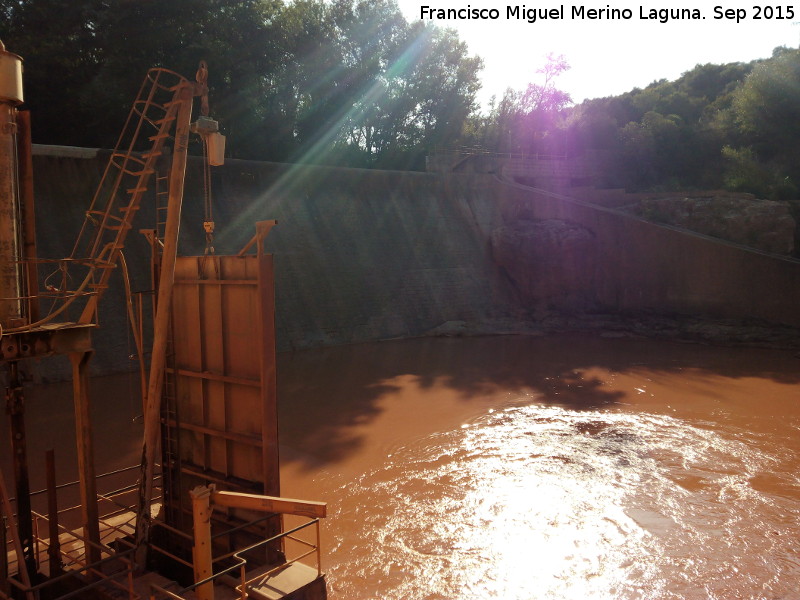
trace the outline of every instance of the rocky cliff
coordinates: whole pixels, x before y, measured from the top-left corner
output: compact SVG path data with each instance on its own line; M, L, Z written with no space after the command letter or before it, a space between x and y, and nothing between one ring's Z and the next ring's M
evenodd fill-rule
M707 196L680 196L643 199L630 209L631 213L653 222L675 226L775 254L790 255L794 252L796 224L788 203L758 199L745 195L711 195Z

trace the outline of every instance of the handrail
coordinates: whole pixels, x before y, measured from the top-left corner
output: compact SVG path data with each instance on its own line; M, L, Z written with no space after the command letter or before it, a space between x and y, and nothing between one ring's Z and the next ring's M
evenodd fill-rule
M262 582L275 573L312 555L316 555L317 578L322 575L320 532L320 519L326 515L326 503L240 493L215 491L210 495L218 506L244 505L246 509L263 511L269 509L268 514L213 536L230 535L244 528L253 526L283 514L290 514L307 518L303 523L270 537L212 558L212 564L221 567L220 562L233 559L234 563L176 593L151 583L150 598L155 599L158 594L171 599L184 599L182 595L239 570L240 574L229 583L246 598L248 589L256 582ZM101 585L105 582L126 591L131 599L139 598L133 589L134 556L135 548L124 536L130 535L130 521L117 523L104 522L104 531L109 533L123 546L113 549L104 543L96 544L61 524L56 524L59 537L67 535L58 551L65 572L35 586L28 586L13 580L13 586L30 595L36 595L42 590L78 575L98 576L82 586L82 590ZM291 540L292 556L283 562L248 578L248 559L243 555L281 540ZM39 532L49 529L41 524L49 522L49 518L33 510L37 562L50 549L52 540L42 538ZM86 547L98 548L102 559L86 564ZM103 564L120 560L121 570L110 575L103 572ZM306 530L311 526L315 528L316 539L312 541L298 537L297 533ZM189 567L194 565L154 545L153 549ZM156 526L163 526L189 540L193 537L160 522ZM73 597L80 592L70 592L58 598L62 600ZM83 551L73 543L83 542ZM0 600L9 597L0 591ZM115 474L128 470L122 469L108 474ZM116 494L117 490L108 493L106 497ZM73 549L66 549L72 543ZM127 584L121 580L128 578Z
M270 496L227 491L217 491L212 489L210 498L212 503L218 506L233 508L238 508L299 516L322 518L326 517L326 503Z
M481 148L458 147L454 148L445 148L447 149L436 148L428 154L429 157L446 156L486 156L496 158L501 158L531 160L564 160L570 157L566 154L520 153L504 153L494 152Z
M290 537L290 534L297 532L312 524L316 525L317 543L312 550L295 558L273 568L249 580L242 579L242 584L236 588L242 594L246 593L247 587L257 580L263 581L269 577L274 573L284 569L297 562L302 558L312 554L316 548L317 560L317 577L322 575L319 537L319 527L320 519L316 518L306 523L296 527L270 539L254 545L240 551L234 557L241 558L237 555L284 537Z
M72 578L82 573L98 575L98 580L86 584L79 589L60 596L58 600L63 600L74 596L87 589L95 587L118 578L122 575L130 575L133 571L133 562L127 558L134 553L134 548L121 552L111 551L106 545L96 544L73 532L69 532L74 538L99 549L102 552L109 555L93 563L83 565L80 569L72 569L58 576L50 578L43 582L32 586L25 586L11 577L6 581L25 594L31 593L35 594L55 584ZM104 573L100 567L105 564L117 560L127 564L127 568L117 573L110 575ZM131 599L134 595L130 580L128 588ZM61 555L71 557L68 553L62 550ZM45 544L49 546L44 540L38 540Z
M247 597L246 590L253 582L266 579L273 573L286 568L290 565L311 554L316 550L319 555L319 543L313 544L292 537L296 541L312 546L312 550L305 553L254 577L248 580L246 576L246 570L247 560L241 555L286 537L292 538L291 534L295 533L311 525L315 525L318 533L320 519L316 518L286 531L230 553L213 558L215 563L231 558L237 559L235 563L214 574L202 580L198 581L175 592L170 591L154 583L150 583L150 600L156 600L156 592L174 600L185 600L184 594L191 592L203 585L214 582L233 571L241 569L240 579L242 583L234 588L241 594L243 599ZM317 574L321 576L321 566L318 559Z
M140 469L139 465L131 465L133 466L125 467L104 473L96 476L97 480L135 470ZM65 489L69 487L73 487L79 485L80 481L76 480L56 485L54 489L58 490ZM30 497L33 497L47 493L48 489L44 488L30 493ZM124 488L120 488L120 490L115 490L105 493L109 495L114 494L131 486L127 486ZM10 501L15 501L15 497L11 497Z
M112 585L127 590L130 598L138 597L132 591L133 570L133 561L128 558L134 549L123 551L111 548L103 543L94 543L56 520L56 525L59 538L66 536L57 544L53 543L52 536L45 538L39 533L50 529L42 523L50 523L50 517L35 511L31 511L33 522L33 537L36 565L48 560L52 566L54 558L48 556L53 548L57 548L59 568L68 570L63 576L54 577L29 589L23 584L15 581L13 585L28 594L34 594L45 587L56 584L66 577L84 574L98 576ZM97 495L99 499L109 504L109 511L103 514L99 522L103 524L105 536L115 536L117 541L124 541L124 537L131 535L130 520L114 523L106 520L121 515L120 509L130 510L130 506L126 506L119 501L118 496L134 493L135 486L126 485ZM100 568L104 563L119 560L127 566L121 571L112 575L104 574ZM97 548L102 559L86 565L86 548ZM133 468L121 468L99 475L98 479L110 477L128 472ZM82 507L77 505L59 509L56 514L60 516L67 515ZM56 486L56 491L76 486L78 482L74 481ZM127 573L129 580L127 585L115 581ZM30 495L34 496L44 493L48 490L41 490ZM13 568L17 561L12 559L8 565ZM63 549L69 545L73 546L68 550ZM1 547L0 551L5 552L7 548ZM0 598L6 598L4 594L0 593Z

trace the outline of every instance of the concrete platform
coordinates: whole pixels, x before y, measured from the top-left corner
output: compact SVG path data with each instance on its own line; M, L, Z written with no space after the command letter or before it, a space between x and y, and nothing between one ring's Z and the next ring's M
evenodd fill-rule
M325 598L324 576L318 576L317 569L298 562L289 565L267 578L259 585L252 588L249 592L251 597L267 600L279 600L287 598L308 600ZM318 580L323 591L323 596L318 595L313 584Z

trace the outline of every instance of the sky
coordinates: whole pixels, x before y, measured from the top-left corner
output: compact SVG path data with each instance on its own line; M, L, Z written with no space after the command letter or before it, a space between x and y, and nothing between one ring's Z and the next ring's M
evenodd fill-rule
M470 54L484 58L483 87L477 99L485 106L492 95L501 96L506 88L523 89L530 83L542 83L542 76L536 72L544 63L548 52L564 56L572 68L557 80L557 87L570 93L574 102L579 103L584 99L618 95L637 87L642 88L659 79L673 80L698 64L740 62L769 57L776 46L798 47L800 40L800 4L757 4L753 1L722 4L725 0L631 1L560 4L553 2L531 0L526 4L505 3L494 0L398 0L398 5L410 22L420 20L423 5L435 9L498 9L498 19L432 20L439 26L454 28L468 45ZM573 6L586 9L630 9L631 19L573 19ZM538 19L533 23L507 15L507 7L532 9L563 10L563 19ZM698 9L700 20L663 17L650 18L650 10Z

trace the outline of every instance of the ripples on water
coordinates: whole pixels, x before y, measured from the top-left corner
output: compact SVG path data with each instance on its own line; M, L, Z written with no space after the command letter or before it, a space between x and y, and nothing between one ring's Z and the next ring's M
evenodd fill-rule
M330 568L331 586L345 598L362 597L366 580L387 598L680 598L783 597L800 578L798 558L785 551L787 538L798 535L796 499L758 491L751 482L772 472L781 458L750 450L764 443L743 432L728 438L667 416L618 414L532 405L493 412L459 430L434 435L409 448L400 448L389 457L386 465L343 487L334 497L357 497L368 500L334 516L345 521L349 535L331 550L355 557ZM784 474L786 488L797 492L798 477ZM347 570L347 583L337 584L339 570Z
M538 403L535 395L520 394L469 420L466 424L388 448L388 454L354 479L329 477L331 512L325 562L332 599L394 599L668 599L799 598L800 564L798 557L800 479L796 473L796 426L767 432L738 421L724 424L695 415L686 419L637 408L574 409Z

